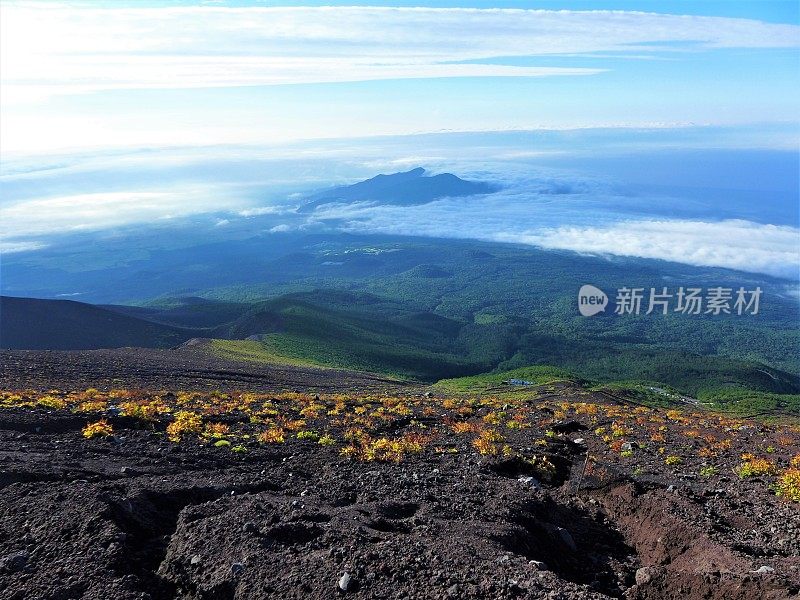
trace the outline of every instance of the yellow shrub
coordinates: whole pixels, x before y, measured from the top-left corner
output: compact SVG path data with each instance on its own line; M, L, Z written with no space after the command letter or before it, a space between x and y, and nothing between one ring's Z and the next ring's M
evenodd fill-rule
M475 431L475 425L471 423L467 422L456 422L451 425L452 431L457 434L462 434L469 433Z
M493 411L486 414L483 418L483 422L493 425L498 425L501 423L503 414Z
M168 408L156 402L145 402L130 401L121 403L119 407L123 416L134 418L144 421L151 422L156 420L161 413L168 412Z
M51 395L47 395L38 399L36 403L39 406L52 409L63 409L67 406L66 402L62 399Z
M503 444L504 439L502 435L493 430L485 430L472 443L476 450L483 455L510 455L512 452L510 446Z
M279 418L278 421L282 427L290 431L298 431L302 429L306 425L306 421L302 419L294 420L290 420Z
M229 427L227 424L219 423L210 423L205 425L202 435L204 438L215 439L219 439L225 436L229 433Z
M105 420L101 420L96 422L87 424L82 430L82 434L85 438L90 439L96 437L105 437L113 434L113 427Z
M762 458L751 458L745 460L734 470L739 477L744 478L754 476L775 474L776 470L775 465L771 462Z
M790 468L783 472L779 477L775 486L776 494L796 502L800 502L800 468Z
M682 463L683 459L679 456L674 455L670 455L666 457L665 462L668 465L677 465Z
M76 410L79 412L97 412L105 410L107 407L107 402L103 400L93 400L89 401L81 402L78 406Z
M367 461L389 461L398 463L408 454L421 452L430 440L426 437L417 433L408 433L398 438L393 439L384 437L374 439L364 434L354 443L340 451L340 455Z
M200 434L202 430L202 417L196 413L189 411L178 411L175 415L174 421L167 426L167 433L170 440L176 442L180 441L182 435L191 434Z
M263 443L283 443L285 440L285 433L284 429L279 427L275 427L267 430L258 435L258 440Z

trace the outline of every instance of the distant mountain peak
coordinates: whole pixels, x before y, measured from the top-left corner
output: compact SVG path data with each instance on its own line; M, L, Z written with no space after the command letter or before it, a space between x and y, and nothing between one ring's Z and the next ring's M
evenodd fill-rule
M370 202L381 205L411 206L425 204L446 197L462 197L492 193L498 190L499 186L487 182L464 180L451 173L443 173L435 175L429 175L424 167L417 167L408 171L389 174L380 174L368 179L354 184L321 191L311 195L301 210L308 212L327 204L346 204L356 202Z

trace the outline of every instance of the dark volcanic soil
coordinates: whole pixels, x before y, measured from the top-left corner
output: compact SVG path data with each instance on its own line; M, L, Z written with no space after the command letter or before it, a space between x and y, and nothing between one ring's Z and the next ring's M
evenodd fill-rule
M136 389L246 390L275 391L296 388L318 393L333 392L345 389L353 392L382 391L419 387L379 375L354 371L283 365L266 365L253 362L235 362L216 357L204 348L202 341L197 345L186 345L173 349L122 348L118 349L75 351L46 351L0 350L0 386L4 389L33 389L38 390L130 387Z
M573 420L552 420L559 403L593 401L602 407L612 401L568 386L532 391L518 404L543 421L506 434L515 451L545 453L556 467L548 484L531 478L530 465L517 457L483 456L474 451L469 438L440 427L435 444L399 463L358 461L341 455L342 443L326 446L292 437L279 444L260 443L243 433L260 426L232 413L206 413L238 422L241 453L191 435L170 443L163 432L169 417L147 427L110 412L114 437L83 439L81 429L99 416L33 407L0 407L0 596L6 600L127 599L170 600L385 598L389 599L646 598L775 599L797 597L800 583L800 520L798 506L773 495L764 481L739 479L729 472L706 480L695 476L693 463L679 469L666 468L656 449L639 451L642 475L632 475L593 431L588 414ZM443 399L418 394L410 401L416 416L432 430ZM735 454L780 432L749 423L737 432ZM421 425L408 417L388 421L394 433ZM674 421L663 419L668 454L678 450L669 440ZM76 353L73 363L58 372L70 372L94 353ZM495 412L478 406L474 419L482 423ZM788 457L797 447L778 450ZM87 382L99 381L91 371Z

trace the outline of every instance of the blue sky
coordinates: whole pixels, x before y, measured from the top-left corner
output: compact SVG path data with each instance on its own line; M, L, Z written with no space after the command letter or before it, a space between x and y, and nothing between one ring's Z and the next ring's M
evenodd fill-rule
M86 0L82 2L73 2L74 5L104 5L110 7L136 7L193 6L199 4L239 7L269 6L427 6L435 8L458 7L489 8L514 8L558 10L609 10L646 11L679 14L712 15L755 19L783 23L796 23L800 15L800 5L792 0L604 0L457 0L441 0L434 2L426 2L422 0L370 0L366 1L344 0L265 0L259 1L237 0L212 0L204 2L193 0L160 1L154 0Z

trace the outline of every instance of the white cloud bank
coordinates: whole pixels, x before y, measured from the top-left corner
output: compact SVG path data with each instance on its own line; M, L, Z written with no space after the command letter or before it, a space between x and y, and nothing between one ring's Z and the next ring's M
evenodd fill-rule
M446 237L526 244L548 249L573 251L586 254L626 256L673 261L696 266L719 267L767 274L797 281L800 277L800 229L794 226L765 224L742 219L673 218L650 215L630 216L647 198L614 196L600 181L564 179L564 185L572 191L564 195L547 191L548 177L525 180L512 174L503 181L510 187L487 197L447 198L424 205L411 207L377 206L369 203L323 206L311 217L351 232Z
M0 238L4 239L3 252L32 250L41 247L41 243L14 239L18 236L38 236L79 231L94 231L138 223L151 223L156 221L237 207L238 200L218 197L209 189L194 188L177 191L140 191L81 194L29 200L0 208Z
M201 7L128 9L4 2L0 22L0 62L5 102L28 101L54 94L79 93L107 89L218 87L436 77L592 75L601 69L483 64L453 64L457 61L474 61L494 57L575 54L608 51L637 58L644 50L671 49L682 42L696 48L758 48L797 47L800 43L800 27L742 19L616 11L557 11L502 9L462 9L348 7L250 8Z
M758 272L796 280L800 275L800 230L792 227L760 224L742 220L730 220L719 222L710 222L683 220L642 220L622 222L598 227L577 227L567 226L520 234L500 234L494 237L498 240L530 244L549 249L561 249L594 254L607 254L666 260L701 266L723 267L752 272Z

